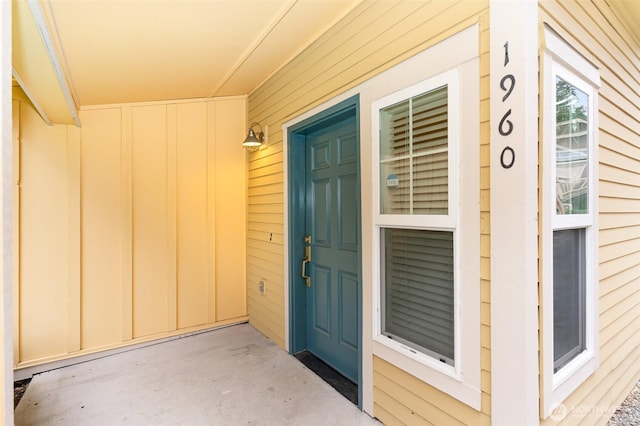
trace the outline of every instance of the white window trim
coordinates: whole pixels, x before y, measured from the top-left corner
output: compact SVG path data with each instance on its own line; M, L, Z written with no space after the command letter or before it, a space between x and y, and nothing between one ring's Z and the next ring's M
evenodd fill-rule
M372 350L373 354L476 409L481 410L480 345L480 222L479 194L480 160L479 151L480 139L478 33L476 26L448 39L422 54L429 63L430 72L425 72L422 80L395 83L387 92L375 98L371 105L372 210L372 263L373 267L372 316ZM381 334L380 296L380 229L386 227L401 227L450 231L454 232L454 293L455 301L454 324L455 366L450 366L408 347ZM380 215L379 136L379 108L436 88L448 84L449 118L449 209L447 215ZM465 149L458 149L464 141Z
M597 369L599 361L598 322L598 261L597 257L598 237L597 221L598 213L598 177L597 173L598 131L598 91L600 80L597 68L574 50L546 25L544 31L545 49L542 56L543 64L543 96L542 111L543 131L541 147L542 169L542 282L542 391L541 400L542 418L546 418ZM589 95L589 131L590 135L589 156L589 193L588 197L589 215L557 215L555 207L556 192L555 177L555 128L556 76L561 78ZM585 350L554 374L553 309L553 231L563 229L586 229L586 263Z

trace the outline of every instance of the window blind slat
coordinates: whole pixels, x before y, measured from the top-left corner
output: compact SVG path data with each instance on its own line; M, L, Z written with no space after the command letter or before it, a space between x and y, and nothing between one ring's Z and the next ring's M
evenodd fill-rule
M449 364L453 365L454 355L454 316L453 273L453 232L387 228L383 231L385 275L384 280L384 320L383 333L393 339L399 340L406 344L435 355Z
M382 212L396 214L448 214L448 90L445 86L381 110L381 160L386 162L381 165L382 198ZM393 175L398 178L399 184L395 187L385 187L386 178ZM387 161L398 157L408 157L408 161Z

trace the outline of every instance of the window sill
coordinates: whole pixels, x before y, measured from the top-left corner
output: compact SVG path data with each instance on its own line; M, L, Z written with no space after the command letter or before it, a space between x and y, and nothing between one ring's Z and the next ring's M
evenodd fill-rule
M409 374L434 387L469 406L477 410L481 410L481 396L480 383L475 384L464 382L464 373L451 366L442 363L426 355L422 354L383 336L375 336L373 342L373 355L377 356Z

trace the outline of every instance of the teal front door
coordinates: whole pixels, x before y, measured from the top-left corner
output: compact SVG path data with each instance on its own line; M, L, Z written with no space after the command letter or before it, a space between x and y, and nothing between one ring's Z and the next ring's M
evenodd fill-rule
M306 308L306 349L353 381L358 384L359 346L359 300L360 296L359 245L360 218L359 209L358 143L357 122L354 113L327 123L306 134L305 149L305 235L310 236L311 259L306 268L309 280L305 290Z

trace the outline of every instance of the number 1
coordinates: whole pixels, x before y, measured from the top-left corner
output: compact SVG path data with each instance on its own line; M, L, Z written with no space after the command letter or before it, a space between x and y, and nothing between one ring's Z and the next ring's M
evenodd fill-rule
M509 45L508 40L504 45L505 52L505 56L504 65L505 67L509 62L509 58L508 43Z

